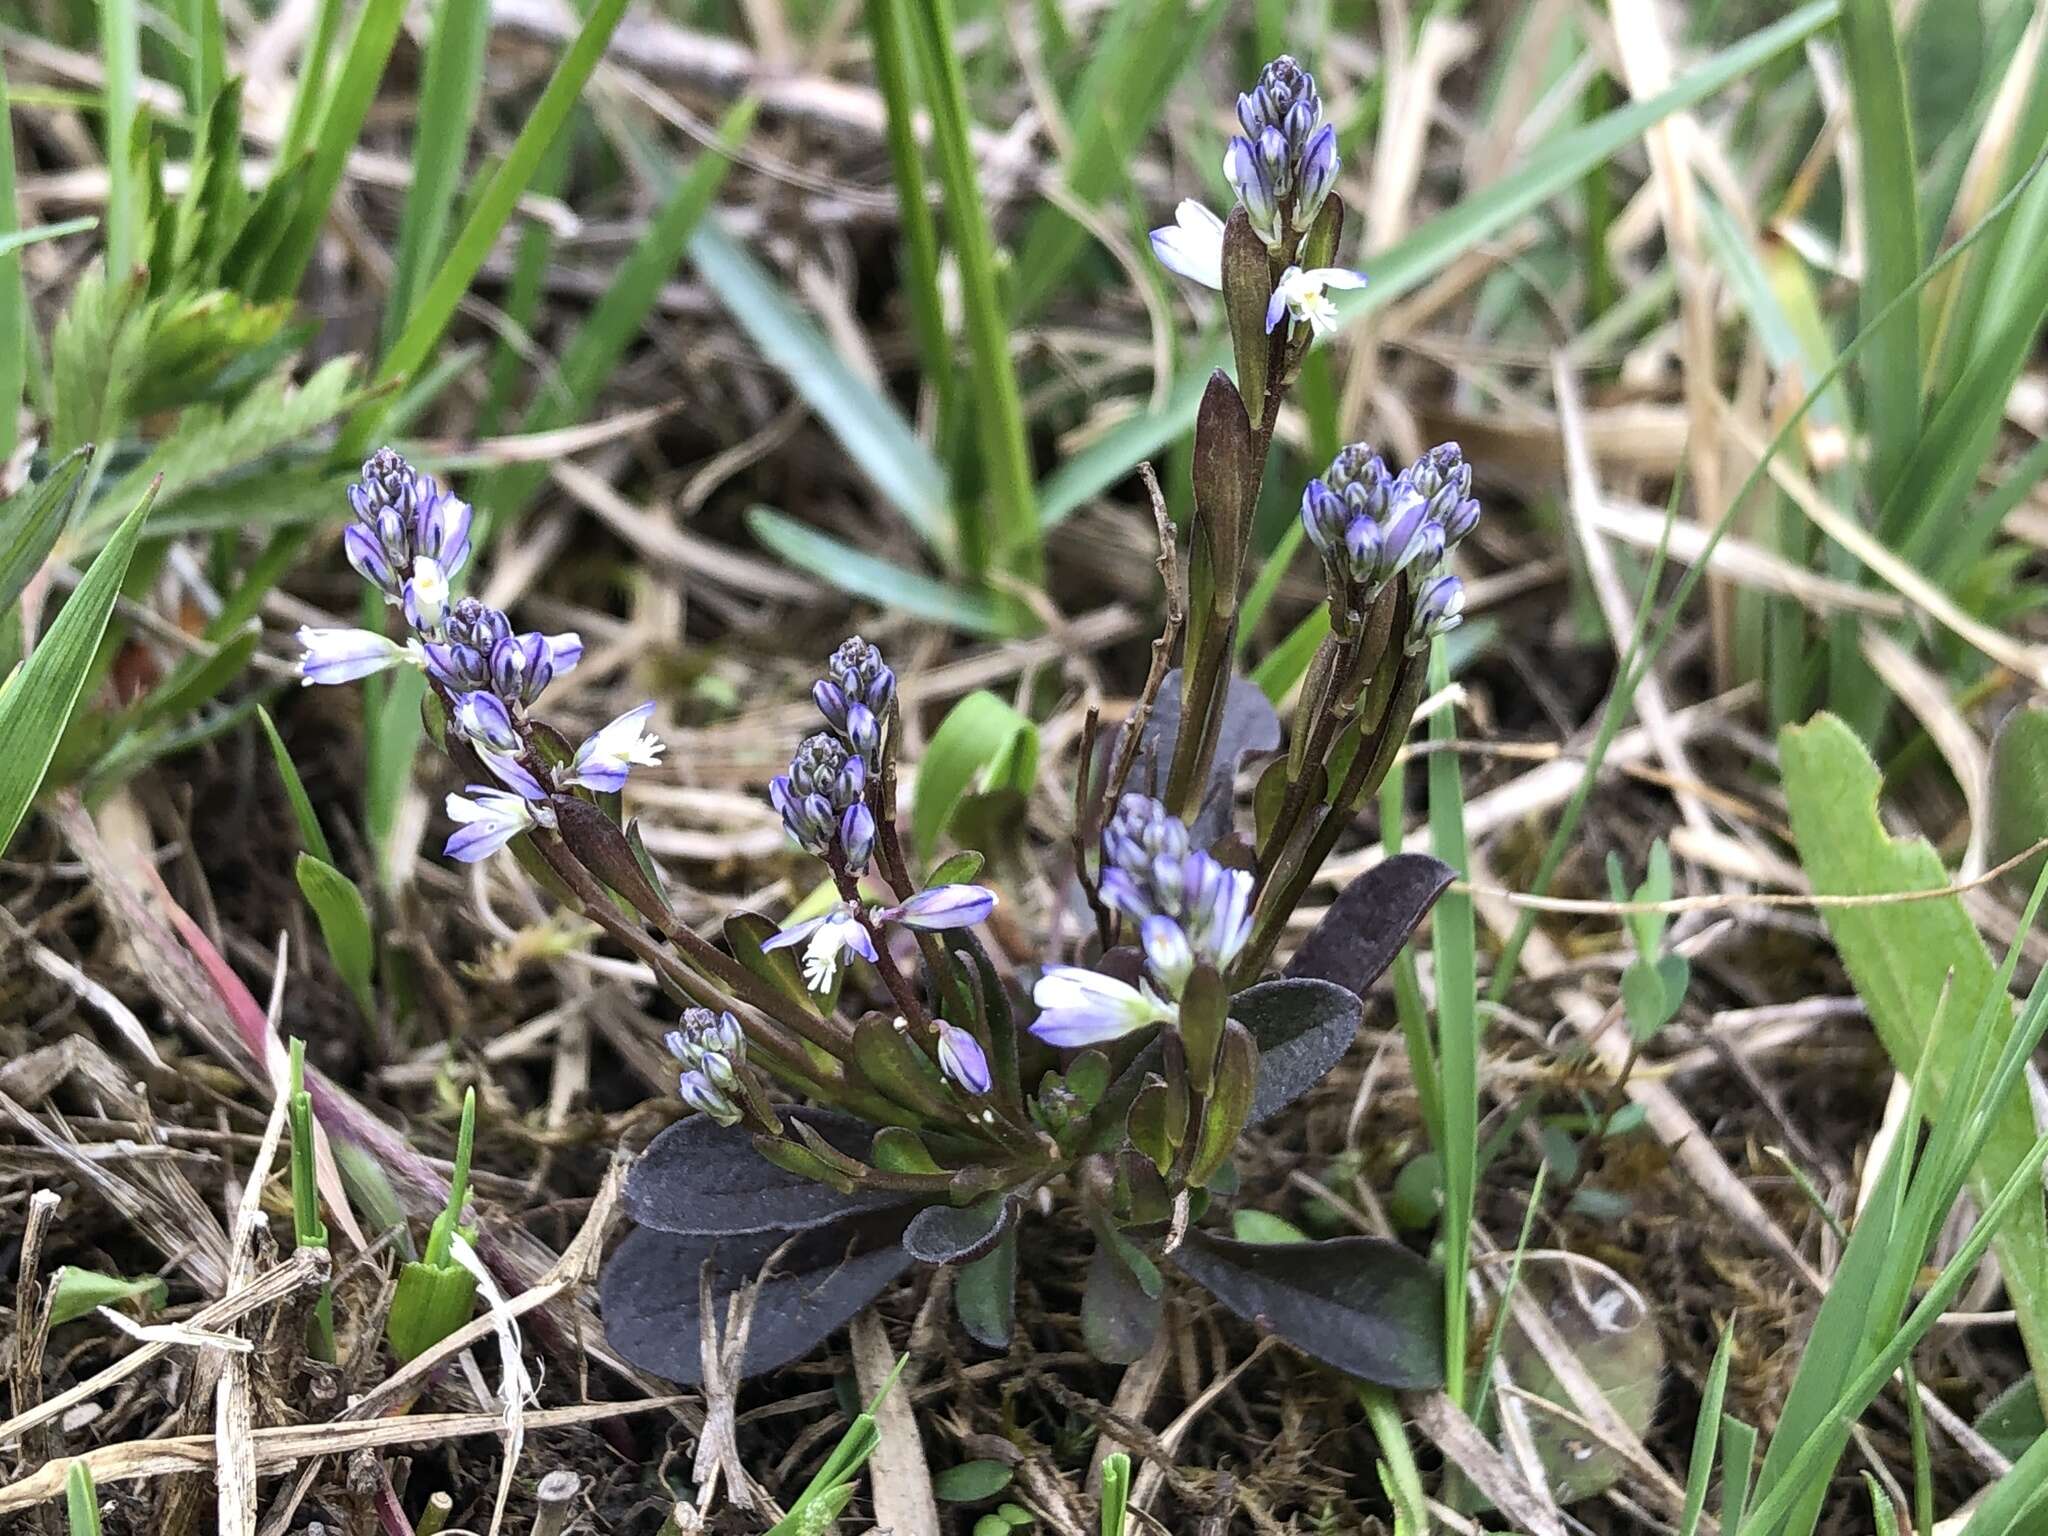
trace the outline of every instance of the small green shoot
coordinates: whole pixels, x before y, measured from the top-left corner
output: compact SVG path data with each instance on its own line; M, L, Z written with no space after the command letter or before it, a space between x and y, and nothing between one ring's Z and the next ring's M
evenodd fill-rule
M320 1215L312 1103L304 1084L304 1040L294 1035L289 1042L289 1065L287 1113L290 1130L290 1177L293 1206L295 1248L326 1249L329 1235ZM324 1284L308 1325L307 1347L314 1359L330 1364L337 1359L331 1286Z
M453 1245L458 1234L465 1243L474 1243L474 1230L460 1226L460 1217L467 1200L475 1120L475 1092L465 1089L460 1128L447 1204L433 1222L423 1258L404 1266L386 1325L387 1338L400 1361L410 1361L469 1322L474 1308L476 1278L453 1258Z

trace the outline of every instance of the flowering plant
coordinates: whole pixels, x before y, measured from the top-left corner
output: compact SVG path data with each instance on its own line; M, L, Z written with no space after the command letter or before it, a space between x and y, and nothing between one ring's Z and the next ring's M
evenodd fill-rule
M1351 1047L1369 989L1449 882L1445 866L1415 854L1383 861L1343 892L1276 977L1271 964L1289 920L1356 808L1384 779L1419 701L1430 642L1459 620L1463 591L1444 558L1478 518L1469 469L1451 444L1396 474L1364 444L1347 448L1301 495L1301 524L1325 571L1332 620L1286 728L1261 693L1232 671L1255 504L1281 405L1309 347L1337 321L1332 293L1364 280L1331 266L1343 228L1335 142L1310 75L1283 57L1242 98L1225 169L1238 201L1226 219L1186 202L1154 245L1173 270L1223 292L1237 371L1210 378L1197 427L1187 582L1136 710L1108 751L1091 725L1075 771L1073 843L1043 851L1056 903L984 937L1000 897L971 850L919 875L897 825L901 701L896 676L876 647L855 636L835 650L813 688L820 724L767 790L792 843L822 863L829 900L786 927L735 912L715 943L679 920L617 796L631 773L660 759L645 703L573 744L534 713L551 680L578 663L576 636L517 632L506 615L452 589L468 555L469 508L387 449L366 464L344 540L349 561L404 619L404 640L367 630L304 630L306 682L334 683L405 665L425 672L429 729L469 785L447 799L449 858L472 861L508 848L544 885L649 967L681 1015L667 1038L688 1116L655 1139L630 1175L625 1200L635 1225L603 1275L605 1326L621 1354L679 1382L702 1380L706 1306L758 1277L742 1370L764 1371L806 1352L913 1262L962 1266L953 1292L967 1331L992 1347L1008 1340L1026 1205L1071 1198L1098 1240L1083 1309L1089 1344L1108 1358L1135 1359L1157 1323L1166 1265L1327 1363L1392 1386L1441 1380L1440 1281L1407 1247L1362 1237L1274 1249L1211 1235L1198 1224L1212 1200L1232 1190L1238 1140L1318 1083ZM1236 784L1255 764L1252 828L1236 829Z

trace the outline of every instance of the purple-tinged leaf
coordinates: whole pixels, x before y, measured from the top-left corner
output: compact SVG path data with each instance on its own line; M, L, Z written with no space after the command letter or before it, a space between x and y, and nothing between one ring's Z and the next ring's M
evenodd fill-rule
M1282 723L1265 694L1247 678L1233 675L1229 680L1210 775L1199 806L1189 825L1194 844L1207 850L1230 833L1232 827L1235 777L1246 756L1278 750L1282 741ZM1182 716L1182 670L1168 671L1142 733L1128 788L1154 794L1163 788L1176 745Z
M740 1286L753 1282L772 1255L776 1262L757 1294L740 1373L745 1378L775 1369L809 1353L898 1277L912 1263L882 1218L884 1231L869 1231L856 1221L818 1227L794 1237L781 1230L734 1236L689 1236L643 1228L631 1232L606 1265L601 1281L601 1303L608 1342L631 1363L684 1386L702 1384L699 1271L707 1260L714 1264L714 1321L724 1327L726 1301Z
M937 1266L971 1262L989 1254L1013 1228L1021 1210L1021 1200L1014 1194L991 1195L968 1206L932 1205L919 1212L910 1222L903 1235L904 1250L921 1263Z
M864 1190L848 1195L771 1163L757 1152L753 1135L742 1126L724 1127L703 1116L690 1117L665 1130L649 1145L628 1176L624 1197L628 1213L639 1225L678 1235L701 1237L798 1232L909 1202L913 1197L899 1190ZM820 1110L802 1109L789 1112L842 1151L857 1154L868 1146L873 1129L857 1119Z
M665 897L644 872L630 842L617 824L595 805L574 796L562 795L552 800L562 838L579 862L605 885L625 899L645 919L663 927L675 921Z
M1312 1358L1370 1382L1403 1390L1439 1387L1445 1375L1442 1347L1442 1280L1430 1265L1400 1244L1370 1237L1349 1237L1314 1243L1249 1244L1194 1230L1171 1256L1171 1262L1236 1316L1285 1340Z
M1289 978L1260 983L1238 994L1232 1001L1231 1016L1243 1025L1259 1048L1257 1079L1246 1124L1259 1125L1306 1093L1326 1076L1350 1049L1363 1016L1363 1007L1356 995L1340 985L1319 979Z
M1333 982L1363 997L1390 966L1456 875L1449 865L1424 853L1400 853L1366 870L1345 887L1297 949L1284 974L1291 978L1315 978Z
M1225 306L1229 321L1239 387L1249 413L1256 417L1264 408L1271 338L1263 322L1272 287L1271 259L1262 239L1253 231L1242 207L1233 210L1225 225L1222 243L1221 273Z
M1099 1244L1091 1257L1082 1300L1081 1317L1084 1340L1091 1354L1108 1364L1131 1364L1151 1347L1163 1317L1162 1295L1149 1294L1133 1272L1107 1244Z

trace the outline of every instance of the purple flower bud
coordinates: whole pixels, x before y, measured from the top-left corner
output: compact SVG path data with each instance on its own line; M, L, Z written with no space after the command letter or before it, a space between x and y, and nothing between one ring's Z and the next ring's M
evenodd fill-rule
M1346 528L1344 544L1347 572L1352 582L1369 591L1376 589L1384 577L1384 549L1381 531L1378 525L1368 517L1355 518Z
M727 1095L740 1091L739 1071L745 1060L745 1037L737 1020L731 1012L714 1013L708 1008L692 1007L683 1011L680 1028L665 1035L665 1045L687 1071L698 1074L714 1088Z
M993 1080L986 1054L977 1039L966 1030L939 1019L938 1055L941 1067L947 1077L970 1095L985 1095L991 1090Z
M343 532L344 553L350 564L366 582L384 592L387 598L396 600L402 584L391 562L386 556L380 542L369 528L359 525L352 525Z
M1114 1041L1148 1026L1176 1018L1177 1010L1145 986L1135 987L1111 977L1074 967L1048 967L1033 988L1033 999L1041 1012L1029 1027L1032 1034L1055 1048L1070 1049Z
M997 898L993 892L977 885L961 883L930 887L913 895L901 904L882 910L878 915L882 920L920 931L939 931L969 927L984 921L996 906Z
M1226 153L1224 164L1225 175L1235 191L1254 232L1271 247L1279 242L1278 224L1279 210L1276 190L1262 169L1258 152L1250 139L1239 137L1233 139Z
M1307 537L1326 563L1343 548L1350 515L1344 500L1321 479L1311 479L1305 489L1301 503L1300 518Z
M1155 914L1140 923L1140 940L1150 972L1173 997L1179 995L1193 969L1194 955L1184 928L1172 918Z
M500 639L492 650L489 661L490 685L501 698L523 706L530 706L553 679L552 654L546 640L537 633L525 633Z
M737 1125L744 1116L738 1104L701 1070L683 1071L679 1079L679 1094L687 1105L723 1126Z
M1335 126L1326 124L1307 138L1296 179L1296 205L1293 217L1298 226L1305 228L1312 223L1335 185L1339 168Z
M839 826L839 844L841 857L848 872L857 874L865 870L872 857L877 834L876 824L873 815L864 803L856 803L843 811Z
M468 504L441 488L432 476L418 476L417 506L414 516L413 535L416 552L433 558L450 578L458 573L469 554L472 510Z
M1441 525L1447 546L1457 544L1475 528L1481 517L1481 509L1478 500L1469 497L1458 502L1444 515Z
M1430 582L1417 599L1411 620L1407 649L1417 651L1428 645L1433 637L1447 632L1461 624L1465 600L1464 586L1455 575L1445 574Z
M896 679L894 673L886 664L879 649L856 634L848 638L835 650L827 665L827 675L839 684L849 699L862 703L878 717L886 716L895 696Z
M509 710L502 700L484 689L464 694L457 702L454 713L457 726L468 737L500 752L515 753L523 746L523 741Z
M876 715L864 703L849 701L844 732L847 741L860 760L879 755L881 744L881 725Z
M1425 531L1432 526L1428 520L1426 503L1410 492L1397 502L1384 526L1383 547L1386 569L1389 575L1398 574L1423 553Z

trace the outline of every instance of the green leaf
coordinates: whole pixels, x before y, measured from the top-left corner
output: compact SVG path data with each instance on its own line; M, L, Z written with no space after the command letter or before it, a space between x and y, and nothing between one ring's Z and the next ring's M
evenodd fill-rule
M0 505L0 611L12 610L30 580L41 567L65 527L91 455L83 447L66 456L33 487Z
M1987 800L1989 816L1988 858L1997 865L2016 857L2048 835L2048 707L2033 703L2016 709L2000 726L1992 742ZM2048 854L2047 849L2014 868L2006 877L2008 888L2020 894L2030 891Z
M872 484L928 544L946 554L948 489L944 471L892 400L854 372L817 327L758 261L713 218L700 225L690 242L690 253L703 281L772 367L776 368L817 415Z
M144 495L93 563L50 628L0 694L0 740L10 745L0 756L0 851L6 848L37 793L61 737L71 719L109 621L154 496L154 489Z
M981 595L952 588L921 573L904 569L766 507L755 507L747 513L747 526L761 544L797 568L809 572L846 593L919 618L974 633L1001 634L1010 626L994 602Z
M604 292L517 425L519 433L540 433L584 419L630 344L641 335L665 285L681 260L733 165L733 157L750 136L759 101L748 96L731 108L719 125L717 141L700 151L684 176L674 176L667 156L650 150L638 156L642 170L664 189L664 201ZM495 520L516 517L547 477L546 463L510 465L487 480L477 496Z
M404 1265L386 1324L386 1337L399 1360L408 1362L469 1322L473 1314L476 1280L468 1271L456 1265L414 1262Z
M479 193L463 226L379 368L380 383L410 377L426 363L556 136L563 131L581 92L595 70L624 12L626 0L594 0L584 21L527 116L509 151ZM376 426L375 416L360 414L350 428L349 445L354 450L367 443Z
M29 309L18 252L10 250L0 255L0 463L11 462L18 441L20 408L27 380L27 348L30 329ZM12 134L10 96L4 66L0 63L0 241L18 235L19 206L15 186L15 153ZM11 607L13 598L0 591L0 613Z
M443 252L450 215L454 209L482 81L489 8L486 0L439 0L426 53L417 120L413 126L412 161L386 311L385 336L395 340L408 318L414 296Z
M919 764L913 792L912 837L919 856L929 858L964 800L971 794L1006 788L1028 796L1035 780L1039 739L1037 725L1001 698L985 690L966 695L957 702L932 737Z
M1823 909L1826 926L1885 1048L1899 1072L1920 1073L1924 1059L1929 1118L1940 1120L1977 1019L1989 1009L1991 1050L1995 1052L2013 1031L2012 1009L2000 995L1991 957L1959 897L1945 897L1894 904ZM1876 810L1881 777L1857 737L1836 717L1822 715L1780 733L1782 771L1792 826L1802 865L1821 895L1874 895L1941 888L1950 882L1940 859L1924 839L1892 839ZM2038 1190L2019 1203L1993 1239L2030 1361L2039 1376L2048 1358L2048 1219ZM2000 1108L1969 1183L1983 1209L2034 1145L2033 1120L2023 1093L2016 1090Z
M166 1303L168 1292L165 1282L154 1276L129 1279L76 1266L65 1266L56 1273L50 1308L51 1326L59 1326L86 1316L100 1306L111 1306L128 1299L142 1299L144 1312L156 1311Z
M70 1536L101 1536L102 1529L95 1483L88 1462L81 1457L71 1460L66 1476L67 1529Z
M1283 1218L1255 1209L1240 1209L1232 1213L1232 1231L1235 1238L1244 1243L1273 1244L1310 1241L1308 1235Z
M1003 1462L992 1460L977 1460L963 1463L942 1470L932 1478L932 1491L940 1501L956 1503L976 1503L992 1498L1009 1486L1014 1479L1014 1469Z
M1872 333L1861 374L1865 394L1863 418L1871 443L1870 485L1893 486L1920 433L1921 363L1918 305L1901 304L1879 326L1872 319L1912 284L1919 274L1921 255L1916 168L1904 69L1889 0L1842 0L1839 24L1856 127L1862 224L1866 242L1865 269L1860 294L1860 315Z
M268 711L259 707L256 713L270 745L277 769L293 811L305 850L322 863L333 865L334 857L301 778Z
M294 869L299 887L317 917L329 953L366 1019L374 1019L376 1012L374 988L375 938L367 904L357 886L330 863L309 852L300 852Z

